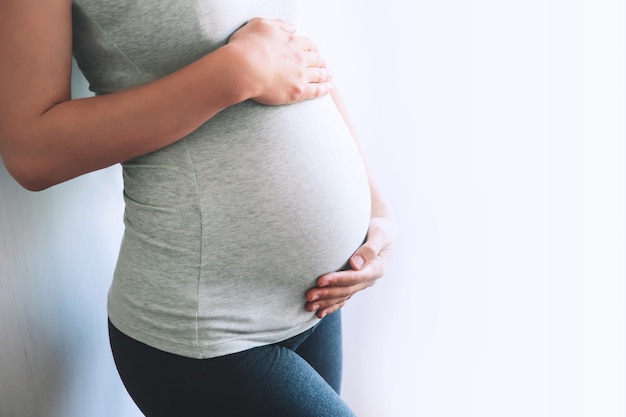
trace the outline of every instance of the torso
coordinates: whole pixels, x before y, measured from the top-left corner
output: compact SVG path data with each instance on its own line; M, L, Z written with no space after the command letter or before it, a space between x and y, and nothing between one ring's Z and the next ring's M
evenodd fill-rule
M247 101L223 111L192 134L166 148L123 164L126 206L126 230L109 299L109 317L118 328L133 337L160 349L190 357L213 357L288 338L317 323L315 316L304 309L304 294L322 274L342 268L366 236L370 205L367 177L356 146L330 97L287 106L266 106ZM176 1L140 0L132 1L74 1L75 57L97 94L105 94L152 81L185 66L223 44L231 34L253 16L278 17L297 23L297 0L254 1L204 0Z

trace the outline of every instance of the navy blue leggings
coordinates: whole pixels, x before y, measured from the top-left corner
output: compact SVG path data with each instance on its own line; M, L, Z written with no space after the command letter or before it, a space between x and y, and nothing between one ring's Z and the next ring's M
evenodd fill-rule
M109 333L114 359L123 383L136 404L147 417L327 417L355 417L352 412L338 395L341 382L341 320L339 311L322 319L315 328L282 342L216 358L204 359L192 359L154 349L123 334L109 322Z

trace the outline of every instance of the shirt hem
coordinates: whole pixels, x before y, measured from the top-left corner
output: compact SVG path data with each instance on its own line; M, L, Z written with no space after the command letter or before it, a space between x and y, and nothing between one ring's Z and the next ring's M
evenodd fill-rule
M127 324L125 321L117 317L109 311L108 317L112 324L120 331L129 337L156 349L181 356L196 359L205 359L218 357L236 353L251 349L276 343L286 340L308 330L317 324L320 320L315 317L308 321L292 328L286 331L257 338L253 340L249 339L233 339L200 345L196 344L188 344L162 338L145 332Z

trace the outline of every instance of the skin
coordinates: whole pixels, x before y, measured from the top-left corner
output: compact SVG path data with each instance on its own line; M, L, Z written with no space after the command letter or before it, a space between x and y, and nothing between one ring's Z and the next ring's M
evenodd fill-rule
M0 142L0 154L11 175L27 190L38 191L87 173L163 148L192 132L223 109L249 99L268 105L283 105L321 97L333 92L332 74L313 41L296 34L294 27L280 20L254 18L232 35L227 44L193 63L159 80L134 88L102 96L71 100L71 63L72 45L71 0L0 0ZM372 195L372 219L365 244L350 259L352 270L325 275L319 278L318 285L306 294L306 308L321 317L342 307L353 294L372 285L381 277L392 246L390 213L370 176ZM332 95L349 125L349 119L338 92Z
M350 298L356 293L372 286L384 275L386 265L393 252L395 235L395 223L392 212L386 203L379 188L373 179L370 169L368 168L368 175L371 197L371 218L365 243L353 254L349 261L351 269L326 274L317 279L317 286L309 290L306 294L306 310L316 313L317 317L321 318L343 307ZM336 88L331 92L334 101L348 126L361 152L363 159L365 159L356 130L349 115L345 103Z

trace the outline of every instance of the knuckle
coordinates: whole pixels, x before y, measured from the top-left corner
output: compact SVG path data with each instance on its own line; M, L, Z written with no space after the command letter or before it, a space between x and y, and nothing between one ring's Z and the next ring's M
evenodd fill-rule
M329 75L328 71L324 70L325 69L320 69L318 73L318 78L320 83L323 82L329 81L330 78Z
M312 96L315 97L321 97L323 94L324 96L324 88L322 85L318 84L314 84L312 87L313 92Z
M288 99L291 101L297 101L303 96L304 90L302 86L298 85L294 85L290 90L289 94L288 95Z
M250 24L258 26L263 29L268 29L272 27L271 22L270 22L266 19L259 17L253 17L249 22Z
M330 295L329 289L324 289L318 293L320 299L325 300L323 299L328 299Z
M361 283L365 280L365 276L363 272L359 271L356 271L352 274L351 279L353 285L357 285Z
M318 53L317 55L316 53L315 62L316 62L318 67L323 68L327 67L327 63L324 57L323 57Z
M295 50L294 52L293 50L293 58L296 63L300 66L304 66L305 58L305 54L304 52L299 50Z
M364 256L368 259L373 259L377 255L378 251L376 247L372 244L370 243L366 243L362 248L362 252Z

